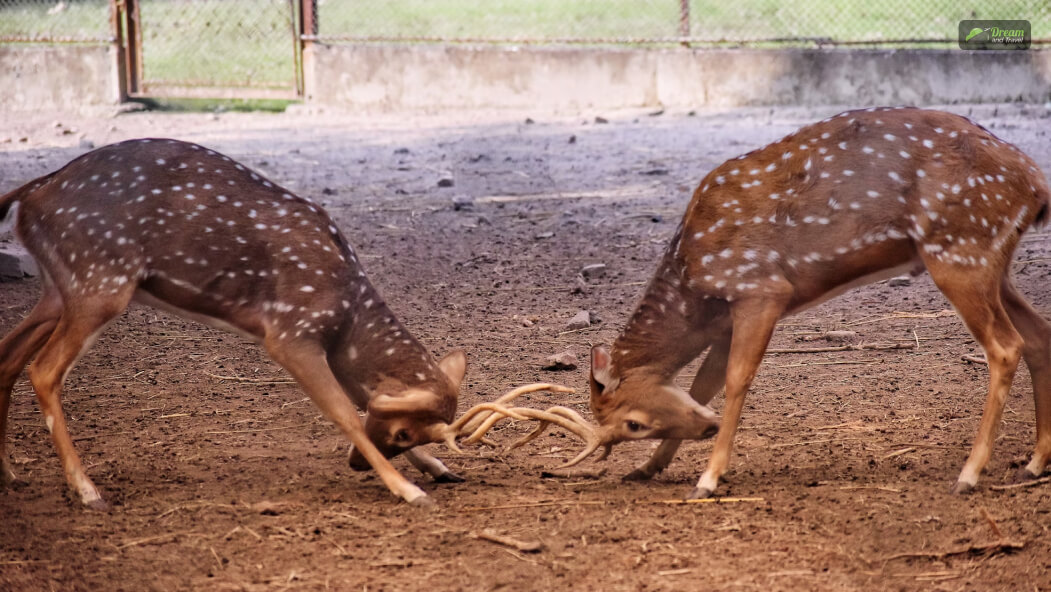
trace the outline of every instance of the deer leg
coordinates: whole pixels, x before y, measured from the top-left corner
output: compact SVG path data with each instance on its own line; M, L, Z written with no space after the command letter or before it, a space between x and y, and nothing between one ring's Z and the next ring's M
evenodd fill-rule
M451 471L443 462L418 447L407 451L403 454L409 462L418 470L422 473L430 476L438 483L456 483L465 482L464 478Z
M670 464L683 440L673 439L664 439L659 445L650 458L643 464L622 477L623 481L644 481L649 480L662 471Z
M93 297L80 297L75 307L67 306L50 337L28 372L44 417L65 472L67 482L73 491L78 494L82 503L90 509L107 510L108 506L84 470L79 457L74 449L60 401L62 387L68 373L79 358L92 344L105 327L127 306L134 288L115 295L108 295L104 301Z
M703 405L707 404L723 389L730 346L731 333L727 332L716 340L712 345L693 381L690 390L691 397ZM627 481L647 481L668 467L681 444L681 440L663 440L648 461L623 477Z
M369 440L355 408L327 363L325 353L319 344L312 342L298 342L278 341L268 334L265 345L271 357L291 374L326 417L338 426L374 469L391 492L413 505L430 506L434 503L425 492L402 476L397 470Z
M936 260L926 262L934 282L953 305L972 334L985 352L989 369L989 389L980 425L969 456L952 490L955 493L968 493L977 484L980 473L988 461L1006 400L1023 348L1023 340L1011 322L1001 302L1001 293L997 276L989 277L988 273L963 274L959 268L946 268L944 263Z
M731 347L732 332L728 331L713 342L710 350L696 375L689 391L692 398L702 405L707 405L723 388L725 384L726 371Z
M1022 336L1023 341L1022 354L1031 375L1036 414L1037 443L1030 463L1019 471L1018 478L1022 480L1037 478L1045 471L1051 452L1051 326L1019 293L1009 278L1005 277L1001 283L1001 294L1006 311L1012 323Z
M785 311L789 299L787 294L766 294L762 299L739 301L732 309L733 330L727 357L725 380L726 404L708 465L688 499L705 498L710 497L716 489L720 478L728 468L734 438L740 418L746 393L757 372L767 346L778 321Z
M54 330L62 313L62 302L60 294L45 279L44 290L41 299L27 317L0 342L0 488L11 485L24 483L17 479L8 462L6 452L6 429L12 388L27 363L40 349Z

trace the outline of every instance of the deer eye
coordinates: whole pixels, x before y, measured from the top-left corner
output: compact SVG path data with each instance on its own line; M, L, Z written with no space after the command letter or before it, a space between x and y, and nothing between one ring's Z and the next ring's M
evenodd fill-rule
M400 444L407 444L411 442L411 437L407 429L399 429L394 433L393 438L395 443Z
M637 432L646 429L644 425L636 421L632 420L627 420L626 425L627 429L632 432Z

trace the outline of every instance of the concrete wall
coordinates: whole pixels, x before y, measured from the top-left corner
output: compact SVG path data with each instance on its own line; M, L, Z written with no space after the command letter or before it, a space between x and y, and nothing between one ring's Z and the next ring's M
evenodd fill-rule
M940 104L962 102L1051 101L1051 51L967 52L956 50L730 50L569 48L412 45L313 45L304 58L308 102L350 109L450 109L488 107L531 108L568 111L599 108L788 105ZM51 46L0 45L0 113L27 110L76 110L116 104L119 100L117 57L114 47L73 45Z
M939 104L962 102L1051 101L1051 51L967 52L956 50L701 50L679 49L655 50L471 46L333 45L315 44L308 52L306 64L307 100L315 104L370 109L505 107L574 110L585 108L742 106L746 105Z
M0 113L34 110L77 110L117 104L120 98L119 92L116 50L110 46L96 45L0 45Z

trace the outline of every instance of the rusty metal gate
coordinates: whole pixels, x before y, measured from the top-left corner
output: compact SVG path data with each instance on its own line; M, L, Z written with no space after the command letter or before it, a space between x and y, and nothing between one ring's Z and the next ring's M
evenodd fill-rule
M125 67L127 95L133 96L168 97L294 98L302 94L301 48L299 38L301 22L299 0L114 0L117 35Z

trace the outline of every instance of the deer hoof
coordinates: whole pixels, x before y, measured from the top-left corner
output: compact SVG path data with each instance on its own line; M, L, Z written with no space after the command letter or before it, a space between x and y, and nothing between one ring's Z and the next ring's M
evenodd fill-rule
M696 499L706 499L712 497L713 491L707 488L701 487L695 487L691 492L686 498L687 500Z
M1041 475L1035 475L1029 471L1028 467L1022 467L1015 473L1014 480L1015 483L1023 483L1038 479Z
M429 509L437 508L436 502L429 496L423 495L408 501L410 505L416 508Z
M86 508L93 511L104 512L108 512L110 509L110 505L106 501L101 498L96 498L91 500L86 500L82 503Z
M19 478L12 472L8 470L0 470L0 490L7 488L12 489L20 489L28 485L28 482Z
M951 489L951 493L955 495L965 495L971 493L974 489L975 485L962 481L957 481Z
M652 479L653 475L643 469L637 468L622 477L622 481L647 481Z
M467 480L463 477L450 471L447 471L435 477L434 478L434 483L461 483Z

